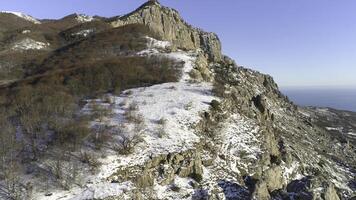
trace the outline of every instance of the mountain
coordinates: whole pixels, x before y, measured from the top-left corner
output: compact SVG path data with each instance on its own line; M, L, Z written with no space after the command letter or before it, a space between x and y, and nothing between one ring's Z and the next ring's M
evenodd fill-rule
M355 113L324 108L298 107L282 94L271 76L239 66L221 51L221 44L217 35L194 27L183 20L176 10L163 6L157 1L149 1L127 15L108 18L75 14L56 20L45 19L36 23L8 14L0 14L1 31L0 44L0 127L0 199L103 199L254 199L258 200L277 199L354 199L356 194ZM10 18L15 23L7 23Z

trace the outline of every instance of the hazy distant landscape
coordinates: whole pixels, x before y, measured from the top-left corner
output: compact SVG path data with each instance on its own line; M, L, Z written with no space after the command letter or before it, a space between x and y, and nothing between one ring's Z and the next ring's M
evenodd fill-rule
M292 88L281 88L282 92L290 98L290 100L299 105L304 106L330 107L343 110L356 111L356 88L315 88L317 87L311 88L296 87Z

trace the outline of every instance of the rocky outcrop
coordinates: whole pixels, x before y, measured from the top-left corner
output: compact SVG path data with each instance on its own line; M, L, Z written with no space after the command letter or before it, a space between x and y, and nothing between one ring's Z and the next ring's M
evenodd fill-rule
M137 187L142 188L153 186L155 182L161 185L167 185L172 183L176 175L180 177L188 177L192 178L197 181L201 180L203 174L202 163L200 152L198 149L195 149L182 152L172 153L164 155L156 155L148 160L143 165L133 166L122 166L119 170L107 179L111 182L117 182L132 181Z
M264 176L264 180L266 183L268 191L272 192L273 191L278 189L282 189L283 187L283 182L282 171L281 167L277 166L274 166L265 171Z
M201 48L208 56L211 61L220 61L222 57L221 52L221 45L219 39L217 35L213 33L204 32L203 30L195 28L188 24L182 19L177 11L173 9L162 6L156 1L149 1L133 12L121 17L112 20L111 22L112 26L117 27L123 26L129 24L143 24L149 27L153 31L157 33L161 38L161 39L171 41L175 47L180 49L191 50Z
M254 193L253 191L252 199L259 200L268 200L270 199L270 195L268 191L267 184L264 182L258 182L255 187L256 187Z
M340 199L336 191L334 184L329 184L324 195L324 199L327 200L340 200Z

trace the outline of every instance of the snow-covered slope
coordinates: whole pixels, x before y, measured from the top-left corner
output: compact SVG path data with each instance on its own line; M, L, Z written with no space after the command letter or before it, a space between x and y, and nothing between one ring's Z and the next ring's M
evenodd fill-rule
M13 44L12 49L15 50L39 50L44 49L50 46L50 45L51 44L47 43L36 41L30 38L26 38L22 40Z
M35 24L39 24L42 23L38 20L29 15L19 12L7 11L0 11L0 13L12 14L24 19L31 22Z
M109 106L113 113L110 117L105 119L104 123L113 127L125 127L126 134L138 134L134 122L128 120L125 115L132 105L136 107L134 113L142 118L141 130L139 132L143 140L136 147L133 153L128 155L118 155L116 151L111 151L104 159L100 159L102 166L98 174L88 179L87 189L74 188L70 191L63 191L55 192L49 197L44 197L43 193L39 193L36 198L41 199L89 199L96 198L99 193L101 198L119 195L120 191L114 188L126 188L126 190L132 190L135 188L127 182L119 184L113 184L106 180L116 179L112 176L120 169L133 167L139 165L143 165L154 156L162 155L194 149L200 140L200 136L196 134L194 127L200 120L202 112L209 109L211 100L219 98L213 96L211 91L212 87L212 83L190 83L188 73L193 67L196 53L180 51L169 53L160 53L156 48L164 48L169 45L169 42L153 40L149 38L148 48L156 50L151 55L164 57L173 59L179 62L184 62L183 75L180 81L155 85L149 87L137 88L125 91L119 96L110 96L113 105L102 103L102 106ZM84 109L86 112L90 111L90 104L93 102L103 102L99 98L98 100L90 101ZM147 50L144 56L149 56ZM97 123L93 121L93 126Z

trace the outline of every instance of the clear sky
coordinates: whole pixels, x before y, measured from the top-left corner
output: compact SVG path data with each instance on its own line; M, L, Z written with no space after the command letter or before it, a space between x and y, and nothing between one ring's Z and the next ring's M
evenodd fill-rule
M272 75L280 86L346 86L356 88L356 0L350 0L209 0L160 0L162 4L177 9L186 20L193 25L218 34L223 44L223 52L236 60L238 64L261 71ZM75 12L93 15L110 16L121 15L131 11L146 1L144 0L0 0L0 10L21 11L38 18L59 18Z

